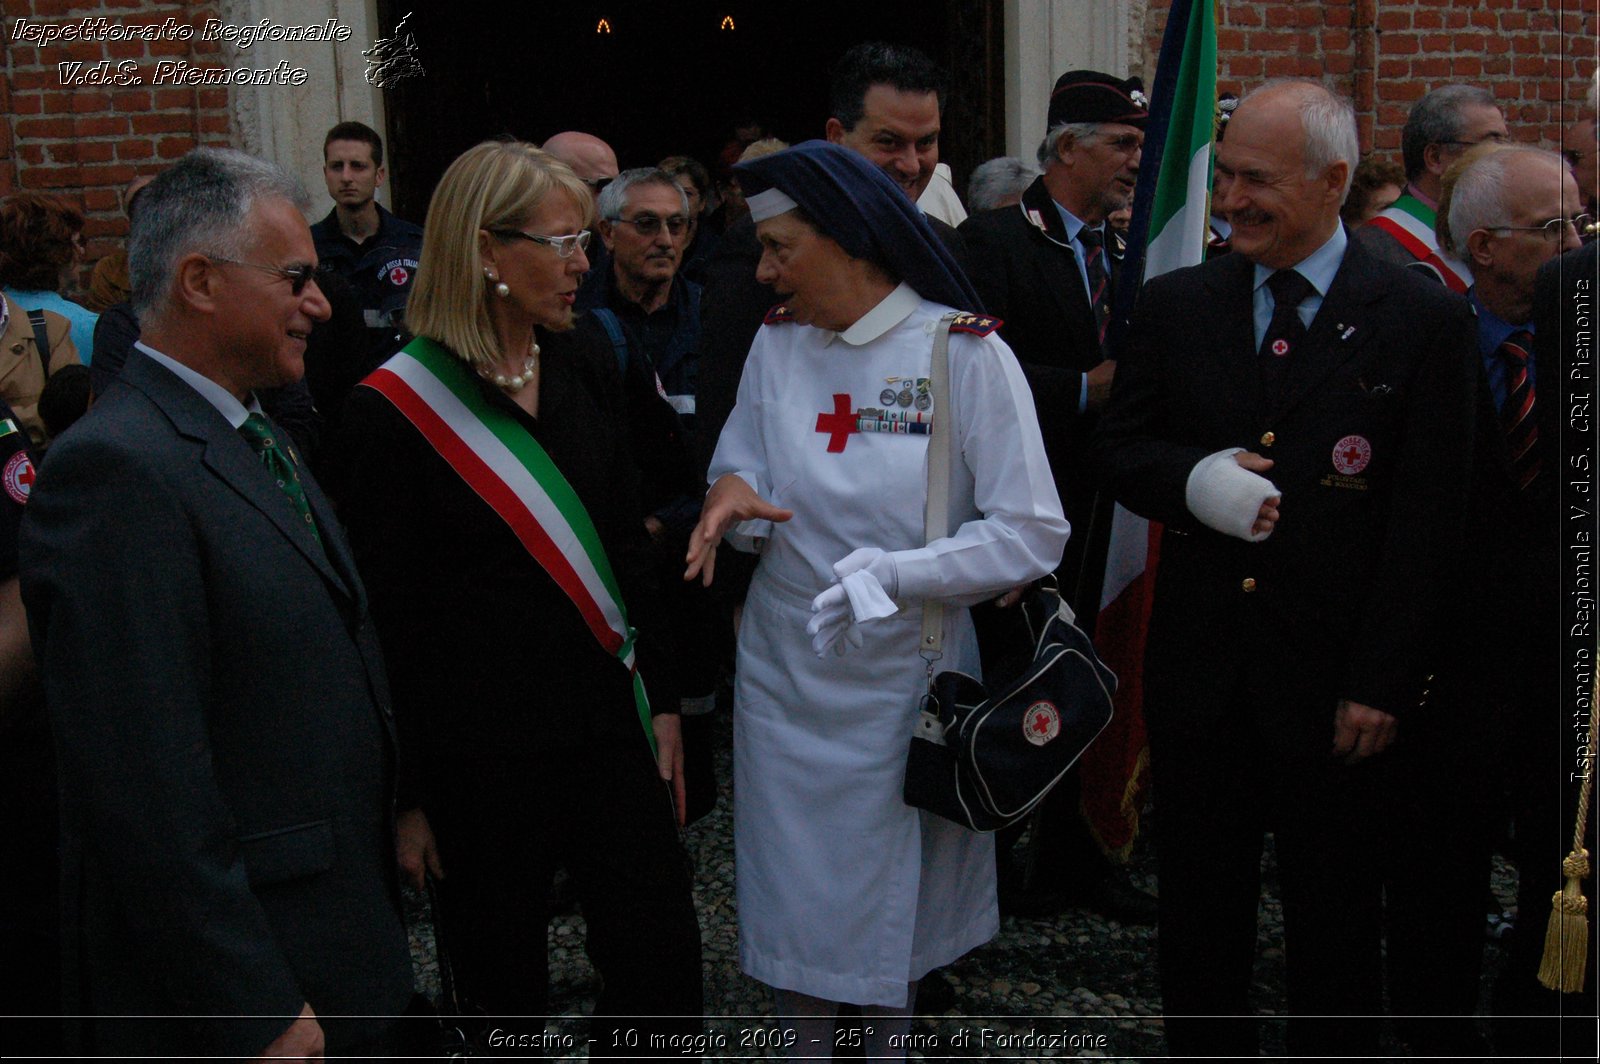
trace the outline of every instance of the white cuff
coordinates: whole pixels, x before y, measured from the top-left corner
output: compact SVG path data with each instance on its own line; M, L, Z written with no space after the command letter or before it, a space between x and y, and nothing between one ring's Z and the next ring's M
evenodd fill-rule
M1241 467L1233 456L1244 451L1241 446L1210 454L1196 464L1186 482L1185 503L1199 522L1221 533L1254 542L1264 540L1271 532L1253 533L1252 528L1265 501L1282 493L1269 480Z

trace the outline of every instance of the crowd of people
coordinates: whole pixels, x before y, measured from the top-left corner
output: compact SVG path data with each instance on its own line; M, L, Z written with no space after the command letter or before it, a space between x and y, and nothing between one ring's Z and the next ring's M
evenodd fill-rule
M640 1054L611 1031L693 1036L705 1015L693 879L679 831L716 802L708 722L731 670L740 966L770 988L791 1055L829 1045L844 1008L868 1018L867 1057L899 1059L923 978L992 938L1003 915L1085 906L1157 928L1166 1038L1174 1056L1256 1056L1251 990L1265 835L1273 836L1283 908L1292 1055L1373 1056L1386 1015L1415 1055L1593 1053L1594 995L1545 989L1535 974L1577 807L1559 675L1561 430L1556 385L1585 378L1571 295L1596 281L1595 98L1559 154L1530 145L1481 87L1443 85L1412 105L1399 161L1361 157L1351 103L1313 81L1269 81L1220 109L1208 258L1143 286L1120 348L1113 323L1150 108L1141 79L1073 69L1054 82L1035 160L998 158L974 170L964 205L939 158L945 75L915 48L868 42L835 67L821 137L791 146L744 128L711 169L687 155L623 169L612 146L585 131L479 143L448 166L418 227L381 207L383 139L361 122L336 124L322 144L330 213L309 225L305 191L277 165L230 149L198 149L127 190L128 249L93 268L93 312L63 296L83 274L83 216L63 197L23 191L0 202L0 480L0 682L8 821L3 927L12 1008L44 1019L15 1032L21 1051L80 1055L387 1058L439 1043L415 1004L400 887L427 890L458 993L486 1029L538 1032L547 1006L546 928L558 874L569 875L601 980L590 1055ZM1090 781L1073 771L1024 826L981 835L902 801L906 748L927 682L924 608L942 602L944 667L979 674L1017 640L1016 591L1050 577L1091 629L1107 562L1113 502L1159 524L1159 564L1140 685L1152 767L1159 896L1136 889L1084 810ZM1492 1002L1478 1000L1490 862L1498 848L1521 872L1516 935ZM924 539L933 425L954 438L945 537ZM932 368L941 321L949 329L947 383Z

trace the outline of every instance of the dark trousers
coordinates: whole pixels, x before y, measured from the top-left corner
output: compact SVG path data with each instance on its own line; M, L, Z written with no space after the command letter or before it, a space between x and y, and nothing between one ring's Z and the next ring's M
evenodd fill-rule
M1226 726L1195 727L1197 720L1221 720L1221 715L1199 711L1192 697L1163 705L1148 701L1159 879L1159 965L1168 1045L1174 1055L1256 1056L1259 1038L1249 993L1256 950L1264 834L1273 831L1281 881L1291 1055L1362 1056L1376 1051L1380 1004L1380 884L1373 842L1379 816L1374 766L1343 767L1327 756L1332 739L1332 704L1328 714L1327 748L1299 744L1293 753L1265 742L1259 725L1265 714L1303 712L1305 706L1255 706L1236 701Z
M650 1034L692 1033L700 1028L702 993L699 931L691 893L691 871L674 826L669 793L657 775L642 738L634 734L602 749L573 750L455 781L431 814L446 874L439 888L440 917L461 994L488 1012L491 1025L512 1033L541 1031L548 996L547 899L556 867L565 867L572 875L587 925L586 951L604 982L591 1028L591 1056L638 1052L613 1036L635 1028L647 1041Z

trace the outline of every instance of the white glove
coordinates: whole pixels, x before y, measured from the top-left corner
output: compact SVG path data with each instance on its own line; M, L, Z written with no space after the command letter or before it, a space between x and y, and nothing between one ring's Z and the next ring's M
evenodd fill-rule
M1201 523L1221 533L1254 542L1263 540L1272 532L1256 533L1252 530L1262 505L1267 499L1282 494L1271 481L1240 466L1233 456L1245 449L1236 447L1209 455L1196 464L1186 481L1185 500L1187 507Z
M812 601L813 616L807 625L807 632L812 635L814 651L822 658L830 648L842 656L847 646L860 647L864 640L857 626L868 621L891 615L899 611L892 599L898 585L897 568L893 556L878 548L860 548L833 565L836 582Z

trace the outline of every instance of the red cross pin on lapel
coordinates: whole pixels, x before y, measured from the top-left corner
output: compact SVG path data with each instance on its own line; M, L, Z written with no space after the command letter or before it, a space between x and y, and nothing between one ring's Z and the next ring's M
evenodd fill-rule
M848 436L859 432L849 393L833 393L834 412L819 412L815 432L828 434L830 438L827 447L829 453L844 452Z

